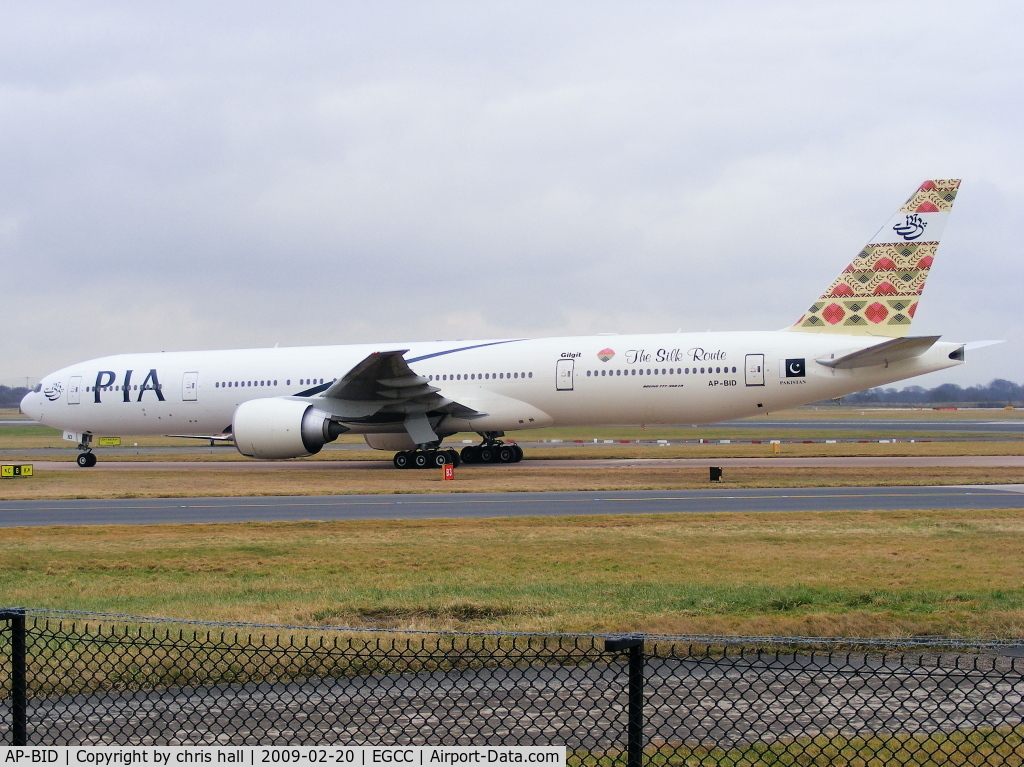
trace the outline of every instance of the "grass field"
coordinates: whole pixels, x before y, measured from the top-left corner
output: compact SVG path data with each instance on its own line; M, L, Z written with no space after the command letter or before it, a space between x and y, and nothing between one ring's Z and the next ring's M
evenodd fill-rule
M423 628L492 628L549 631L625 631L809 635L1019 637L1024 631L1024 510L1017 511L662 515L533 519L382 521L0 529L0 543L5 553L0 582L4 603L206 619Z

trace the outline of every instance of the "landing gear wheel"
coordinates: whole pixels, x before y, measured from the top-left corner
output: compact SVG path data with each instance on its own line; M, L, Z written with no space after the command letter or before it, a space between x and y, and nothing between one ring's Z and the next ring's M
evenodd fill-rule
M448 459L447 462L457 468L460 465L461 461L459 454L455 449L449 449L445 451L445 453Z
M85 468L93 467L97 462L97 458L93 453L89 452L90 453L80 453L76 459L78 466Z
M410 467L410 457L409 453L404 451L396 453L393 459L394 466L398 469L406 469Z
M495 462L496 452L492 447L486 446L480 446L477 451L477 456L480 463L491 463Z
M437 451L429 454L428 461L428 465L435 467L442 467L449 463L448 456L445 451Z
M516 463L522 461L524 456L524 452L522 448L518 445L512 445L513 448L516 454L514 461Z
M428 467L428 457L423 451L415 451L412 455L411 459L413 468L422 469Z
M504 445L497 449L497 460L501 463L511 463L515 461L516 454L514 448L508 445Z
M462 463L473 464L479 462L479 457L478 453L479 449L477 446L469 446L462 449L461 454Z

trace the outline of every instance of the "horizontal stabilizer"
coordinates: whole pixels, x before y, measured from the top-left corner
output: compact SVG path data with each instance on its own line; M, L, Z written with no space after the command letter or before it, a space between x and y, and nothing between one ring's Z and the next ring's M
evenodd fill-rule
M1006 341L1004 340L982 340L978 341L967 342L964 346L965 351L972 351L1003 343Z
M835 369L849 369L867 367L883 364L887 364L918 356L928 350L938 340L940 336L898 338L836 358L823 358L815 360L820 364Z

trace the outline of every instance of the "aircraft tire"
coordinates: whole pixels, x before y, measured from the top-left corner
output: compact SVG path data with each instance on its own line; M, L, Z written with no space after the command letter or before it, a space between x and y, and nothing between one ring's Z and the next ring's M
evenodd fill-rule
M491 463L495 462L496 452L494 449L488 446L482 446L477 449L476 455L478 463Z
M516 456L514 460L515 463L522 461L524 456L524 452L522 448L518 445L512 445L515 452Z
M445 451L436 451L428 454L428 465L432 467L442 467L448 463L449 463L449 458Z
M444 452L448 458L447 462L457 468L461 464L461 459L459 453L453 449L449 449Z
M509 445L501 446L497 451L497 462L502 463L515 463L516 453L513 447Z
M91 453L80 453L76 460L79 467L88 468L95 466L97 460L95 455Z
M409 469L411 464L409 453L402 451L395 454L393 461L395 468L400 469Z
M461 459L463 463L472 464L479 462L478 447L476 446L467 446L461 450Z
M411 459L412 467L418 469L424 469L429 465L428 456L424 452L417 450L412 453Z

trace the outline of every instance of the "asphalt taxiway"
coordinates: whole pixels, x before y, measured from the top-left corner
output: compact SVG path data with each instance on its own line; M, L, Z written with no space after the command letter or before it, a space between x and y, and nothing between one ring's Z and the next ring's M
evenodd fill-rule
M680 468L701 469L710 466L760 468L782 467L789 468L932 468L997 467L1024 468L1024 455L908 456L832 456L790 457L780 456L767 457L638 458L634 459L546 459L526 460L514 466L516 470L572 469L579 468ZM93 468L81 469L73 460L55 461L32 461L36 471L207 471L211 470L249 472L254 471L358 471L395 469L390 460L349 461L324 459L269 461L258 461L246 459L198 461L152 460L135 460L119 461L98 453L100 460ZM477 467L468 466L457 471L473 472Z
M967 510L1024 509L1024 485L983 485L975 486L713 489L666 491L470 493L407 495L374 495L134 499L94 500L0 501L0 527L24 526L256 522L471 518L629 514L734 512L792 512L962 509Z

